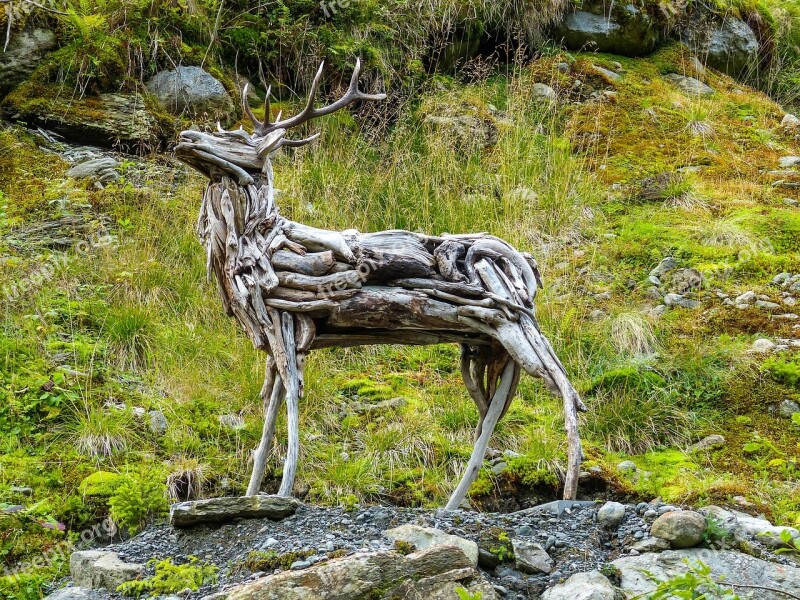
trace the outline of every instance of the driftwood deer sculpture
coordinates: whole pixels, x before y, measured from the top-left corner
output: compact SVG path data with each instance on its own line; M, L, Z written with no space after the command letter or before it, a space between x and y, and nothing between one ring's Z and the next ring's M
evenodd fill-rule
M247 495L259 494L280 408L285 398L288 415L288 448L279 495L291 496L298 462L299 448L298 402L303 392L304 363L308 352L316 348L385 344L461 344L461 371L467 390L479 412L472 455L460 482L447 504L448 510L458 508L480 469L491 433L510 406L522 371L543 379L549 389L563 398L568 446L564 498L575 498L582 456L576 412L585 408L547 339L541 334L534 313L534 297L541 284L535 261L499 238L484 234L429 236L398 230L371 233L326 231L283 218L275 202L271 156L281 148L303 146L318 136L293 141L285 136L290 129L359 101L380 101L386 95L363 93L358 84L360 66L357 62L347 91L339 99L323 107L314 106L323 71L322 65L313 80L306 106L296 116L271 122L268 90L263 122L254 116L243 92L243 110L255 126L252 135L243 130L209 132L183 131L175 155L208 177L197 228L206 251L208 272L216 278L224 308L243 326L255 346L269 353L262 394L265 416L262 438L253 456L254 463Z

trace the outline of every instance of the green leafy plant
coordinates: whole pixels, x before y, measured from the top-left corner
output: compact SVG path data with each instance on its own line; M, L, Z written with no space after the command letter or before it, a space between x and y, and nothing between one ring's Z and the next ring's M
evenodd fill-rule
M513 558L514 556L509 535L506 531L501 531L497 536L496 540L499 543L490 547L489 551L496 556L500 562L504 562Z
M112 518L122 527L126 527L131 536L150 520L164 514L168 507L166 486L162 482L146 477L134 477L119 485L109 500Z
M779 537L783 545L783 546L774 550L778 553L789 553L797 555L800 555L800 537L794 537L790 531L786 529L780 532Z
M764 361L763 368L777 381L793 387L800 387L800 362L788 356L782 355L781 356L771 357Z
M154 566L155 572L153 576L140 580L126 582L117 587L117 591L127 596L139 598L147 594L152 596L172 594L188 589L195 591L204 585L217 583L218 566L200 561L196 556L189 556L189 561L181 565L174 564L170 558L160 561L151 560L147 565Z
M703 535L705 543L708 544L719 541L723 541L732 536L731 532L722 527L719 520L711 516L706 516L706 528Z
M455 587L455 591L458 596L459 600L483 600L482 592L478 591L474 593L470 593L467 589L462 586Z

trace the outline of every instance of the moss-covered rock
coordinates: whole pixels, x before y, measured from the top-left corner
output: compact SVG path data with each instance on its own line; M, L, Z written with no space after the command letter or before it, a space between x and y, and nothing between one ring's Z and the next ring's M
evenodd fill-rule
M0 53L0 99L30 76L47 52L56 45L56 34L48 28L31 25L27 25L24 29L12 35L8 46L4 52Z
M3 100L2 110L9 117L52 130L73 141L106 147L119 147L141 151L147 151L158 148L164 140L173 136L175 124L148 95L141 93L104 93L97 96L78 97L74 91L55 84L50 85L40 84L29 81L16 89Z

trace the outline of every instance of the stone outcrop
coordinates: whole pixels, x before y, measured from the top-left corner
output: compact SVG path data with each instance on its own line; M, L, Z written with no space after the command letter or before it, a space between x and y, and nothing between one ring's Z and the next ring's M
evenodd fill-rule
M237 518L263 518L278 520L285 518L295 513L300 504L296 499L270 495L260 495L247 497L225 497L183 502L172 505L170 512L170 523L176 528L185 528L204 523L227 522Z
M229 591L214 595L214 599L243 600L296 600L308 598L319 600L351 600L355 598L400 598L417 597L414 592L409 595L409 586L417 590L428 590L420 597L458 599L455 589L459 584L468 590L481 591L483 600L494 600L497 596L492 587L484 583L472 565L472 561L457 546L435 546L428 549L405 556L393 551L362 553L316 565L301 571L286 571L244 584Z
M159 147L163 139L170 137L172 124L161 119L155 111L149 109L146 98L141 94L108 93L79 99L60 94L58 89L42 88L24 83L5 98L2 109L8 117L34 124L53 131L74 142L104 147L116 147L146 151Z
M56 46L56 36L52 30L31 25L28 25L13 35L5 52L0 52L0 99L28 78L48 52ZM1 45L5 40L5 35L3 35Z
M561 43L571 50L584 50L606 52L628 56L641 56L652 51L660 41L661 34L653 16L636 2L611 3L592 0L583 2L578 10L568 13L564 19L551 33L554 40Z
M793 593L800 589L800 569L761 560L748 555L730 551L714 551L703 549L686 549L688 550L667 551L657 554L651 553L617 559L611 563L621 571L621 587L628 597L647 594L655 589L657 585L644 572L649 572L659 580L663 581L687 572L686 559L692 566L702 562L711 569L711 575L714 579L748 585L762 586ZM758 600L785 600L786 596L777 592L761 589L756 592Z
M740 19L729 16L723 18L711 17L702 17L691 19L688 25L680 33L680 38L696 55L702 62L733 77L744 75L751 69L755 70L758 63L759 43L755 33L749 25Z
M691 511L671 511L659 516L653 524L651 530L651 535L665 540L670 543L671 547L677 549L688 548L701 544L706 528L706 521L702 514Z

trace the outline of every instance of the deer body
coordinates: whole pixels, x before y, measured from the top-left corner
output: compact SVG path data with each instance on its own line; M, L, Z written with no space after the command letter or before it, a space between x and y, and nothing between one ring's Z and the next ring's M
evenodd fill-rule
M261 393L265 409L265 422L247 494L259 493L280 407L285 399L288 415L288 448L279 495L291 495L299 454L298 401L302 394L304 362L308 352L314 348L383 344L417 344L460 343L462 350L461 371L467 389L481 416L475 432L475 446L465 473L446 507L458 508L481 465L491 433L513 398L522 371L543 379L550 390L563 396L569 447L564 497L575 498L581 453L576 413L584 407L547 339L540 333L534 314L534 297L540 282L534 260L500 239L484 234L429 236L398 230L363 234L354 230L336 232L310 227L282 217L275 202L271 155L283 146L299 146L314 138L296 141L284 137L290 128L359 100L380 100L384 95L366 95L358 89L358 63L347 91L340 100L318 110L313 103L323 67L314 79L307 107L294 117L270 124L268 103L263 124L254 118L245 99L244 108L255 124L255 131L183 132L175 155L209 177L198 221L198 233L206 249L208 273L216 279L225 311L238 320L256 347L268 352L266 379Z

